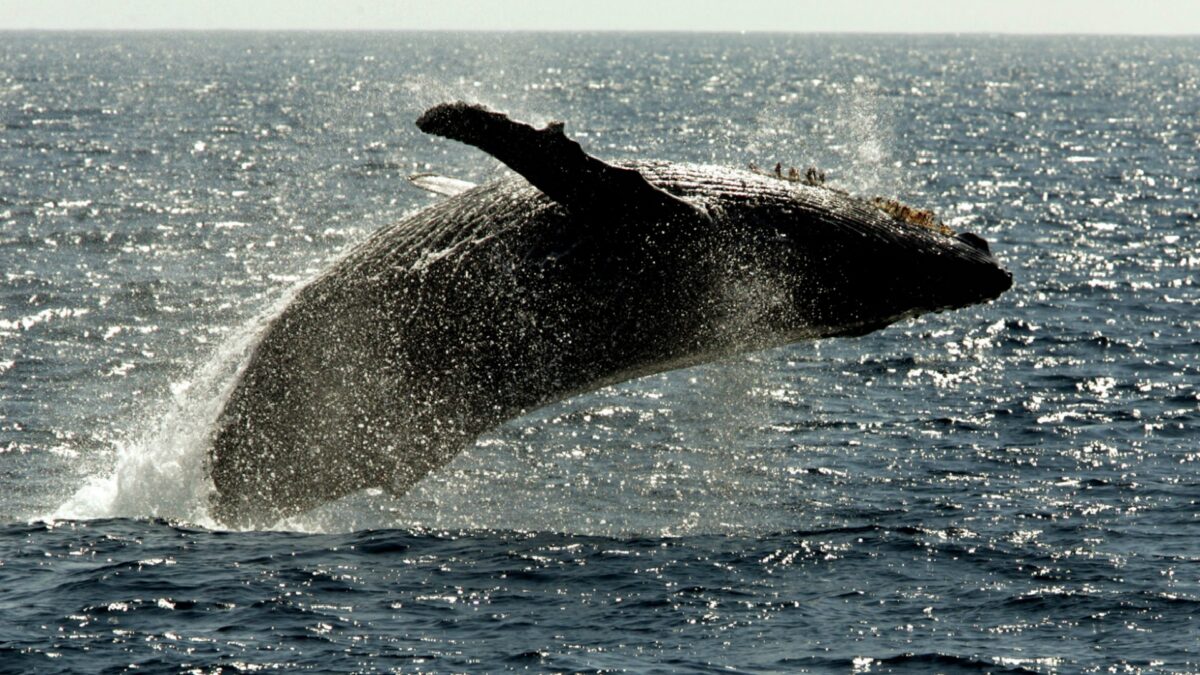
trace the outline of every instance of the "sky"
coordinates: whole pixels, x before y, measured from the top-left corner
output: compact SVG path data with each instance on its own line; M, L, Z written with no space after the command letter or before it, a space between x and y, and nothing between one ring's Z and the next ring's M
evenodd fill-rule
M0 0L0 30L44 29L71 30L101 29L393 30L611 30L960 33L965 32L1057 34L1068 33L1200 35L1200 0L388 0Z

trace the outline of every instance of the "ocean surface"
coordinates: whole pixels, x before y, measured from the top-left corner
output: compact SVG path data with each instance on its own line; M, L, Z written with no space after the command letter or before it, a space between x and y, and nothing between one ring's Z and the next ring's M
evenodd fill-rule
M0 33L0 672L493 672L1156 673L1200 669L1200 39L614 34ZM809 342L623 384L534 412L496 430L402 498L365 492L259 532L225 531L208 517L203 457L214 420L258 334L294 290L375 230L439 199L405 182L418 171L483 182L505 170L478 150L422 135L412 122L428 105L464 97L536 123L565 119L568 132L596 156L823 168L834 186L929 207L954 228L980 233L1015 277L1015 288L990 305L910 320L861 338Z

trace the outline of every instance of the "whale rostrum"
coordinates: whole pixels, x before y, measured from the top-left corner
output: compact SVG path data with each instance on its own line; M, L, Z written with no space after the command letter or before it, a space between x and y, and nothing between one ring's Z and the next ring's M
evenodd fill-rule
M477 105L458 102L433 106L416 121L423 131L477 146L516 173L481 185L424 176L413 179L447 198L374 234L304 288L266 328L217 420L207 464L213 482L212 515L225 526L261 527L371 486L400 495L499 423L557 400L644 375L711 361L723 356L813 338L860 335L925 312L953 309L993 299L1010 287L1011 279L978 235L953 233L812 180L787 180L757 171L659 161L605 162L589 155L555 122L540 130Z

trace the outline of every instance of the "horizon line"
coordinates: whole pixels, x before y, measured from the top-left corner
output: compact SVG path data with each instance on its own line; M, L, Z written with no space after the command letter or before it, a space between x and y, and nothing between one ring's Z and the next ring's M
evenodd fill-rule
M1200 37L1200 32L1148 32L1138 33L1063 31L1036 32L974 29L938 31L823 30L799 31L770 29L724 30L715 29L707 30L660 28L398 28L318 27L262 28L252 27L181 27L175 26L116 28L112 27L35 27L0 27L0 33L36 32L55 33L143 33L166 32L211 33L426 33L529 34L644 34L747 35L805 35L932 36L1061 37L1164 37L1178 38Z

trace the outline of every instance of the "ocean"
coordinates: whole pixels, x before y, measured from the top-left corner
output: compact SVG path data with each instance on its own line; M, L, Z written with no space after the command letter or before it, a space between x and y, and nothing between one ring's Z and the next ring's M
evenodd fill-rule
M329 33L15 33L0 34L0 672L501 672L1200 673L1200 226L1200 38L723 34ZM295 291L375 230L438 200L405 181L420 171L480 182L506 171L481 151L421 134L412 123L428 105L459 98L483 103L539 125L555 119L592 154L605 159L655 158L738 166L820 166L833 186L931 208L952 228L980 233L1016 279L1014 288L991 304L909 320L863 337L806 342L608 387L506 423L401 498L369 490L260 531L227 531L209 518L204 455L219 410L263 327Z

